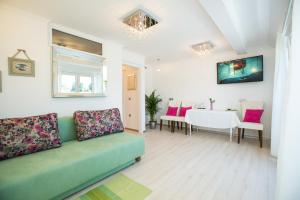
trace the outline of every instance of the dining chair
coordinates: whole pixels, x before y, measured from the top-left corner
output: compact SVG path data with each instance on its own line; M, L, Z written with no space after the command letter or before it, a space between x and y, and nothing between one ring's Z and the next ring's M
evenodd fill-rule
M181 103L181 105L179 111L179 116L184 117L185 117L185 116L187 109L193 108L192 109L195 107L195 104L190 101L183 100ZM180 124L181 130L183 129L183 125L185 122L184 120L179 122L181 123ZM185 109L185 111L181 112L181 109Z
M166 114L161 116L160 119L160 130L162 130L163 121L167 121L168 123L168 127L172 126L171 127L171 132L174 132L175 123L174 118L177 117L180 107L181 103L180 101L171 100L173 101L169 101L167 110L170 107L177 107L177 112L173 115L174 114L170 115L168 114L166 110ZM177 123L178 129L179 127L179 123Z
M261 116L264 108L264 103L259 101L244 101L242 102L241 103L241 112L242 119L240 124L238 127L238 143L240 143L240 136L242 133L242 139L244 138L245 130L246 129L254 130L258 131L260 146L262 149L263 137L262 138L264 126L260 121ZM251 120L245 120L246 113L248 115L252 110L253 112L258 111L259 113L259 109L261 111L260 115L259 120L256 120L256 122L251 122ZM257 118L259 114L255 116L253 116L255 117L251 119Z

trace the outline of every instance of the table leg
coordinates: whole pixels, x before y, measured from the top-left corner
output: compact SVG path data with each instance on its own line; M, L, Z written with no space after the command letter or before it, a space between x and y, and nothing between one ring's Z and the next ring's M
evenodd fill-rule
M233 132L232 128L230 128L230 142L232 142L232 136Z
M185 133L187 136L187 127L188 125L185 121Z
M190 135L191 137L192 129L192 125L190 123Z

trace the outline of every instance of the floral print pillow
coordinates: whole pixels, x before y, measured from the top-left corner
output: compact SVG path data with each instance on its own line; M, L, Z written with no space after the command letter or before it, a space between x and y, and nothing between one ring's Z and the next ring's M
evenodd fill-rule
M95 111L76 111L74 114L74 119L77 132L77 139L80 141L109 134L114 133L123 132L124 130L120 115L119 109L118 108L115 108L111 109Z
M61 146L61 141L59 135L57 119L57 113L49 113L51 114L21 118L0 119L0 160L4 160L10 158L23 155L28 154Z

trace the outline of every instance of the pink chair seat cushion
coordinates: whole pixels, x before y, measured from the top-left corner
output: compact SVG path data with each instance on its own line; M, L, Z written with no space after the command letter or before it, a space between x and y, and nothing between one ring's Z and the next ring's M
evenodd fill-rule
M177 114L178 107L173 107L169 106L166 114L168 116L176 116Z
M245 113L244 120L242 121L246 122L259 123L261 123L261 118L264 111L265 110L259 109L247 109Z
M185 117L187 110L192 109L192 106L188 106L190 107L181 107L180 109L179 116Z

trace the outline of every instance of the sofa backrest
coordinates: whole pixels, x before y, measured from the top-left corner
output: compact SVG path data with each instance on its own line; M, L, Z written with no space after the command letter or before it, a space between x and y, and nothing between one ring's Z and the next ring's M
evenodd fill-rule
M59 132L62 142L68 142L66 141L76 140L76 131L73 117L60 117L59 119L58 117L58 122Z

